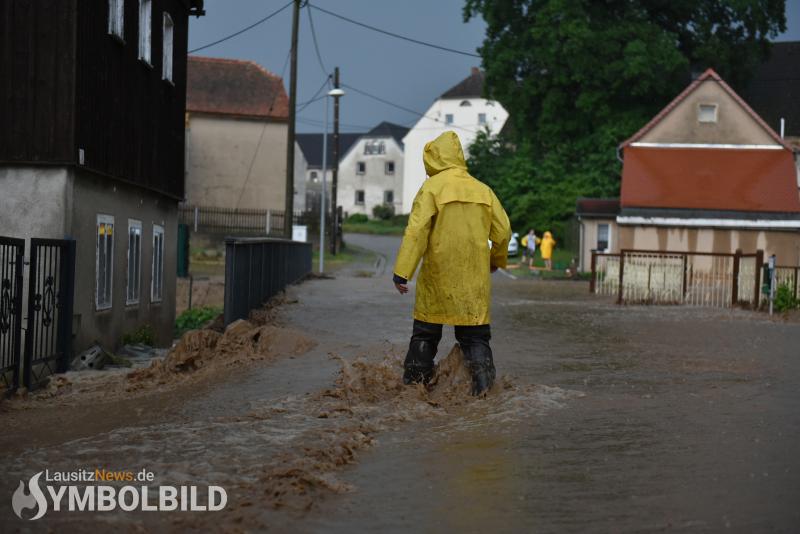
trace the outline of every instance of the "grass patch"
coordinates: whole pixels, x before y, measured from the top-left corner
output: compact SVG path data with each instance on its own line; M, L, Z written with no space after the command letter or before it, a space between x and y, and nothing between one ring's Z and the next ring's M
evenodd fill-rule
M223 312L222 308L209 306L194 308L185 311L178 316L175 323L175 334L178 338L187 331L200 328Z
M388 220L370 220L366 222L344 222L342 230L346 233L355 233L379 235L403 235L406 225L405 223L397 220L390 219Z

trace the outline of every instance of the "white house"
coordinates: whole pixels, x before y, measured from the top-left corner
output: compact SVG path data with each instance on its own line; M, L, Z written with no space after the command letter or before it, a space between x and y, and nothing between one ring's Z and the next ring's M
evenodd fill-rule
M294 173L295 194L294 207L295 211L309 211L318 212L320 208L321 194L323 178L322 173L322 161L323 133L298 133L296 137ZM333 161L333 135L329 133L327 141L326 173L325 180L327 184L326 195L326 204L330 207ZM363 135L359 133L340 133L339 138L340 160L340 176L341 174L343 156L347 154L353 144ZM338 201L341 206L341 194L337 192Z
M393 206L396 213L400 213L402 204L404 155L402 138L408 133L408 128L387 122L382 122L362 136L353 144L340 163L338 193L338 203L347 214L362 213L371 217L374 206L385 204Z
M474 141L479 131L487 129L494 134L499 133L508 118L508 112L497 102L483 98L484 74L477 67L473 67L469 76L441 95L411 129L403 139L405 150L402 204L399 212L406 213L410 212L414 198L426 177L422 156L422 152L425 144L447 130L454 130L460 138L466 156L470 144Z

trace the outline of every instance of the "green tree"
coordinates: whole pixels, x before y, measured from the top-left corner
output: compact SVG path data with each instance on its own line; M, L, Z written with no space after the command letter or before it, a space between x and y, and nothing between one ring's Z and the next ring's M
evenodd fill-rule
M477 177L496 187L515 225L558 223L573 213L576 197L618 194L620 166L615 147L649 120L689 82L691 72L712 67L732 85L741 88L768 52L769 38L785 30L785 0L465 0L464 19L481 16L488 25L481 51L486 78L486 95L501 102L511 115L508 131L499 141L480 135L470 150L470 167Z

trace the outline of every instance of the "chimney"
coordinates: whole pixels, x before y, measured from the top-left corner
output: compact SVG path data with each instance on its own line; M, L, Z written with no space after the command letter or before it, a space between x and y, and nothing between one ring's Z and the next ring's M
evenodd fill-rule
M475 76L476 75L480 75L480 68L475 66L471 67L471 75Z

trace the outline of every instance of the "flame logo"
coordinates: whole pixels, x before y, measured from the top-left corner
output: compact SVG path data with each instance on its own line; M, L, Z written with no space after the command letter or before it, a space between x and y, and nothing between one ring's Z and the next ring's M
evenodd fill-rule
M47 512L47 502L44 495L39 486L38 481L43 472L40 472L32 476L28 484L29 494L25 493L25 483L21 481L12 498L12 507L15 514L21 519L23 519L22 512L24 510L38 507L37 514L29 519L34 520L41 518Z

